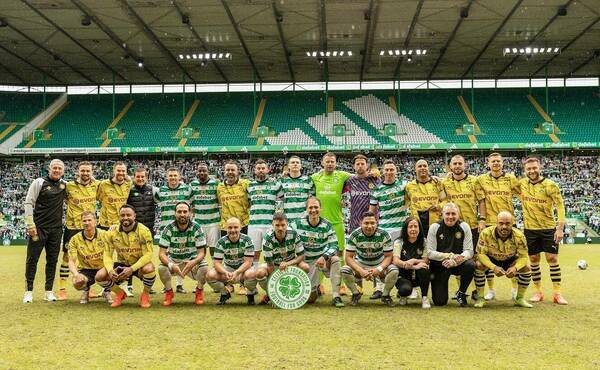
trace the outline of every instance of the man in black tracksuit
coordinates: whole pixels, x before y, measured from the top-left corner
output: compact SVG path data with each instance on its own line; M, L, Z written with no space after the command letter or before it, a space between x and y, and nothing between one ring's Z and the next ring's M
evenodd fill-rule
M467 297L466 292L473 278L476 263L472 260L473 254L473 244L470 226L459 219L459 208L453 203L447 203L442 210L442 220L431 225L428 232L426 247L426 254L430 260L430 271L432 275L431 286L433 302L436 306L446 305L448 301L448 281L451 275L460 275L460 285L457 295L457 301L462 307L467 306Z
M146 168L140 167L135 170L133 184L126 203L134 207L136 214L136 221L149 228L153 236L155 235L154 227L156 212L156 204L154 196L156 189L147 183L147 173ZM133 276L128 279L127 288L129 294L133 295L133 289L132 284ZM153 294L154 292L151 288L150 293Z
M27 250L25 278L26 276L26 291L23 299L23 303L31 303L33 299L33 289L37 266L42 250L46 250L45 287L45 301L56 301L57 299L52 290L56 271L57 262L60 251L63 229L63 208L66 195L66 183L62 178L64 171L64 164L61 160L55 159L50 162L48 175L33 181L29 188L24 205L25 222L29 238Z

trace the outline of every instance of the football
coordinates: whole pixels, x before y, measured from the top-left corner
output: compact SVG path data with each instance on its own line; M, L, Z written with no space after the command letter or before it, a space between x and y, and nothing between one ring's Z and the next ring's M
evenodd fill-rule
M585 260L582 259L577 261L577 267L581 270L586 270L588 266L588 264L586 260Z

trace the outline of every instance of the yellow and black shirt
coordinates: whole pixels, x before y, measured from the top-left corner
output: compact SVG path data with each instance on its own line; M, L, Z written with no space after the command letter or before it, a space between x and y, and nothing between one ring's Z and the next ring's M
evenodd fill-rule
M115 262L131 266L134 271L136 271L148 263L152 261L153 245L153 238L149 229L145 226L137 222L132 230L128 232L124 231L120 226L113 226L105 235L105 239L106 243L103 257L104 267L110 272L113 268Z
M78 270L87 269L100 269L104 266L103 257L106 244L105 237L105 231L97 228L92 238L88 239L82 230L70 239L69 244L69 257L76 261Z
M523 233L513 226L511 234L504 242L500 237L496 230L496 226L489 226L480 233L477 249L477 258L482 264L490 269L494 269L495 266L490 259L490 257L497 261L504 261L516 256L516 262L515 266L518 271L528 263L528 251L526 239Z
M459 207L461 215L461 219L468 224L473 229L477 227L478 223L478 217L477 219L479 201L484 199L484 195L480 190L478 193L477 177L468 174L466 177L460 180L455 179L452 177L444 178L442 181L446 195L445 201L454 203Z
M442 201L440 194L444 189L442 182L430 178L430 180L426 182L421 182L416 179L408 183L405 188L405 194L406 202L410 210L410 214L415 217L420 219L424 227L428 227L439 220L441 215L441 211L427 211L432 205L441 206L440 202Z
M245 179L238 179L238 181L231 185L228 185L225 181L217 185L217 198L221 208L220 213L220 226L222 230L226 230L226 221L233 216L239 219L242 227L243 227L249 224L249 218L250 204L248 194L249 181Z
M66 228L70 230L78 230L83 229L81 222L81 214L86 211L96 213L97 191L101 181L97 180L92 181L87 184L81 184L78 179L67 183L66 188L67 195L66 202L67 207L66 214Z
M563 198L560 190L557 184L550 179L544 178L536 183L532 183L528 178L520 179L521 199L523 210L523 214L524 228L530 230L541 230L556 229L556 221L564 223L565 219L565 210ZM555 220L554 209L556 209L556 214L557 220Z
M494 177L489 172L478 177L477 185L478 185L477 191L485 197L486 215L486 223L488 226L497 224L497 216L500 211L508 211L514 215L513 195L518 196L520 192L519 186L519 182L513 174L502 173L499 177Z
M101 180L97 190L97 198L100 202L101 206L100 210L99 225L103 227L110 227L111 225L115 225L119 223L119 209L126 204L132 184L131 180L118 184L112 181L112 179Z

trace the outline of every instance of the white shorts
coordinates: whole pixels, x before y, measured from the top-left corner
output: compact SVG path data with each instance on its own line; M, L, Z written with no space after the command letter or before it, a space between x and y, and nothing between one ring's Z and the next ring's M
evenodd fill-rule
M206 240L207 246L213 248L215 247L217 243L221 236L220 233L220 227L219 223L214 223L216 224L205 225L201 225L202 231L204 232Z
M254 250L257 252L262 251L262 247L263 239L264 235L273 227L269 225L248 225L248 236L251 238L254 245Z
M328 279L330 276L330 272L326 262L325 267L321 268L317 267L315 261L308 263L309 267L309 278L311 282L311 290L315 292L317 288L320 283L320 278L319 271L322 272Z
M394 229L383 229L390 235L392 242L393 242L399 238L400 238L401 234L401 228L396 228Z

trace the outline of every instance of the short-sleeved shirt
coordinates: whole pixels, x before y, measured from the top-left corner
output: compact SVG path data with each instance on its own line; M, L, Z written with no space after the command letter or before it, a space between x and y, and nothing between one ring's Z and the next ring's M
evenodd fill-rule
M565 210L563 198L560 190L557 184L550 179L544 178L536 183L532 183L529 179L525 178L520 180L521 202L522 200L524 228L528 230L541 230L556 229L557 222L564 222L565 218ZM556 219L554 213L555 208L557 212Z
M319 199L321 203L321 216L333 224L338 224L343 222L342 207L341 199L345 183L351 175L349 172L335 170L330 174L326 174L325 171L321 171L312 175L311 178L315 185L315 192L317 199Z
M66 187L67 196L66 201L67 208L65 225L68 230L79 230L83 229L81 218L82 213L86 211L96 213L97 191L100 181L98 180L91 181L87 184L82 184L76 180L67 182Z
M351 230L353 230L360 227L362 216L369 208L369 203L371 198L371 194L380 182L378 178L370 175L365 177L360 177L356 175L352 175L345 183L344 191L350 194L350 221L349 225Z
M100 269L104 266L103 261L103 257L105 246L105 231L97 228L92 238L87 238L83 231L76 234L69 240L69 256L76 261L78 270L89 269Z
M97 194L96 194L101 206L100 211L100 215L98 224L103 227L108 227L119 224L119 210L127 202L132 185L132 180L124 181L120 184L115 183L112 179L106 179L101 181L97 189Z
M442 183L446 194L446 201L453 202L459 207L461 218L464 221L469 224L472 229L476 228L478 225L478 221L477 217L479 201L485 198L484 194L482 192L478 192L478 182L477 177L469 175L460 180L457 180L452 177L442 179Z
M430 226L439 220L441 215L440 211L427 210L434 205L439 206L441 201L439 194L443 189L442 183L431 178L428 182L421 182L416 179L408 183L405 188L406 194L406 198L409 202L411 215L417 218L423 219L419 213L428 212L428 225L422 225L425 226Z
M198 180L194 180L190 184L192 195L191 199L194 212L194 221L202 225L211 225L219 223L220 219L219 203L217 196L217 189L219 182L214 179L209 179L207 182L203 183Z
M245 234L241 233L238 242L232 242L227 235L224 236L218 241L213 254L213 260L219 260L223 261L224 265L237 270L244 262L245 257L254 257L254 246L251 238Z
M221 210L221 218L220 225L222 230L226 230L226 223L229 218L234 217L239 219L242 227L248 225L249 221L249 213L250 205L248 195L248 189L249 181L245 179L238 179L238 181L230 185L225 182L220 183L217 188L217 196Z
M168 185L161 186L155 196L156 201L160 212L160 218L159 229L161 230L175 220L175 214L176 204L180 202L186 202L191 205L192 195L192 190L190 186L180 182L177 187L171 189Z
M185 230L180 230L175 220L164 228L163 229L159 241L160 248L167 249L167 253L170 259L175 262L190 261L198 256L198 249L205 248L206 246L206 239L200 225L194 221L190 221Z
M298 233L303 244L305 253L305 260L307 263L311 263L315 261L323 255L332 256L337 255L338 247L337 236L330 222L321 217L318 223L314 226L310 224L307 217L305 217L296 221L293 227Z
M304 248L299 235L296 230L287 228L284 238L281 242L276 236L276 232L272 229L263 236L263 255L266 262L275 266L279 266L281 262L293 260L296 257L304 254Z
M379 227L386 230L389 230L401 228L406 217L407 213L405 206L405 184L397 179L394 183L390 184L382 183L375 189L371 195L370 204L378 207L379 213Z
M134 227L131 231L125 231L119 226L114 226L104 234L106 243L104 253L104 265L107 270L112 270L115 262L131 266L134 271L136 271L148 263L152 262L153 250L153 237L151 232L147 227L137 221ZM113 257L116 253L116 259Z
M486 267L490 268L494 267L489 258L492 258L497 261L504 261L514 257L517 257L517 269L519 269L527 264L528 258L528 249L526 239L523 233L519 230L513 227L511 234L507 240L502 240L496 230L496 226L489 226L480 233L478 244L476 248L479 261L483 263Z
M266 179L262 181L255 180L251 181L248 187L248 195L250 202L250 212L249 225L264 226L271 225L274 212L276 207L277 199L282 196L281 183L273 179Z
M482 192L485 198L486 212L486 225L495 225L497 222L497 216L500 211L508 211L514 215L513 195L517 196L520 192L519 182L513 174L502 173L499 177L492 176L491 172L478 176L478 191Z
M287 217L290 225L292 225L296 220L305 216L306 207L306 203L309 197L314 194L314 182L307 176L303 175L296 178L289 176L281 179L283 202L283 210Z
M366 266L376 267L381 264L384 259L384 253L389 252L393 252L393 246L391 238L387 231L379 227L372 236L368 236L364 234L361 228L357 228L350 234L345 251L355 253L355 259L360 263Z

